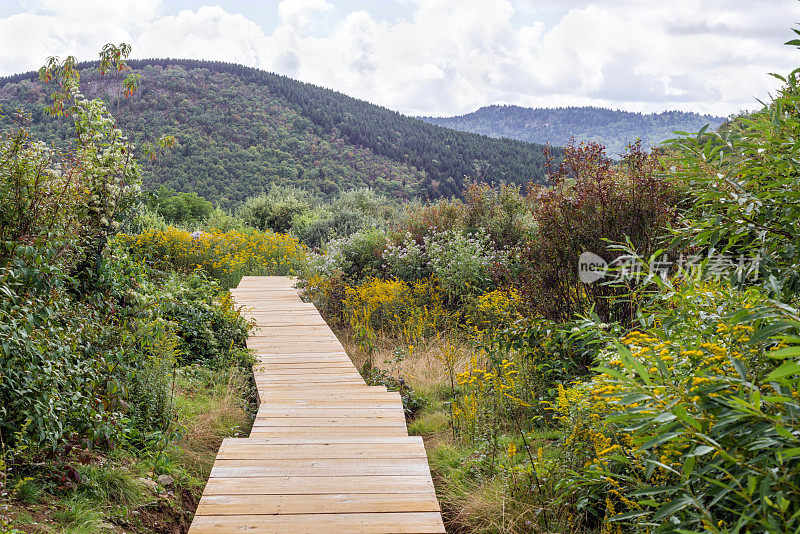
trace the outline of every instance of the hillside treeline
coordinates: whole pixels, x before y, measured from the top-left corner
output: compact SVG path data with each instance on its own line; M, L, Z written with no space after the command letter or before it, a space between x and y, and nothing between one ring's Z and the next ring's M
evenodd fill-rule
M493 105L484 107L466 115L451 117L422 117L425 121L449 128L491 136L515 139L527 142L565 146L574 138L577 142L596 142L606 145L610 156L615 157L622 153L627 145L640 138L645 146L655 146L674 137L674 131L696 132L706 125L715 128L724 122L724 118L674 110L648 114L594 107L527 108L516 106Z
M79 64L82 84L89 98L102 98L109 103L121 125L137 143L172 134L178 142L174 150L153 161L142 161L146 188L155 189L162 185L184 192L195 192L227 208L268 189L271 184L296 186L327 197L354 187L366 186L395 198L432 198L460 196L469 181L506 182L520 185L544 180L545 153L542 146L516 141L495 139L438 127L336 92L249 67L215 61L156 59L129 62L141 79L139 90L130 98L119 95L120 76L107 75L101 78L89 63ZM63 143L71 137L70 129L46 115L47 92L32 72L0 79L0 103L4 108L3 128L12 124L17 108L25 111L31 132L47 142Z

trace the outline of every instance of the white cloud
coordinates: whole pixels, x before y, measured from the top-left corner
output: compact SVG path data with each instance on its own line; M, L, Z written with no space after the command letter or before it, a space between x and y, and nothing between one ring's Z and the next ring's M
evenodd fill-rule
M196 11L182 10L175 16L168 16L156 19L142 32L136 38L133 47L137 57L175 57L230 61L250 65L259 65L262 44L266 37L259 26L242 15L229 13L219 6L203 6Z
M786 72L794 67L796 51L781 44L793 36L789 28L800 15L800 5L790 0L696 2L692 0L674 0L670 5L634 0L609 0L589 2L554 0L406 0L406 14L390 21L382 19L378 8L346 13L324 0L284 0L277 5L278 27L264 28L240 14L219 6L204 6L164 16L166 5L156 0L37 0L26 3L30 12L0 19L0 71L7 74L37 67L49 55L71 53L82 58L92 58L106 41L131 41L136 57L188 57L225 60L267 69L321 85L407 113L444 115L469 112L485 104L503 103L533 106L597 105L643 111L677 108L725 115L756 104L755 98L764 98L777 84L766 72Z
M105 24L135 24L145 23L156 16L162 4L161 0L116 1L106 0L29 0L24 3L31 12L48 14L59 18L64 23L71 21Z
M283 0L278 6L278 12L282 22L298 30L302 30L308 26L316 15L320 13L330 12L334 10L334 6L330 3L324 0Z

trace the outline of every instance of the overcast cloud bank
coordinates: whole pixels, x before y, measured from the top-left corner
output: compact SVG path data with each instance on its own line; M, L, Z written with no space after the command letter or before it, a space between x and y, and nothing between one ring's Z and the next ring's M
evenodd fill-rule
M221 60L253 66L324 86L412 115L455 115L494 103L539 107L592 105L648 112L676 109L721 115L752 108L779 85L767 72L787 73L797 64L798 51L782 44L793 37L790 27L800 18L800 4L791 0L723 1L675 0L669 3L635 0L513 2L506 0L406 0L407 15L389 22L365 10L345 12L327 0L290 0L265 4L264 9L276 10L278 23L267 29L229 7L203 6L170 14L160 0L30 0L25 3L28 11L0 19L0 73L7 74L38 68L49 55L75 54L79 59L91 59L105 42L131 42L135 57L175 57Z

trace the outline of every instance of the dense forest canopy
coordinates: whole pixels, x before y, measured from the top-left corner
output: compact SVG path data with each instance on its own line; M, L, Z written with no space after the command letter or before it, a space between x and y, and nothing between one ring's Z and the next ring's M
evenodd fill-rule
M623 152L626 145L641 138L645 146L655 146L668 139L675 137L674 131L695 132L707 125L714 129L724 122L723 118L695 113L676 111L646 114L595 107L530 108L515 106L494 105L483 107L466 115L451 117L420 117L427 122L462 131L477 133L499 138L507 138L536 143L564 146L574 137L578 141L593 141L606 145L610 156L615 157Z
M182 192L193 192L229 208L269 188L270 184L298 186L326 196L364 185L396 198L435 198L461 195L468 181L523 184L544 181L546 155L542 146L466 133L435 126L336 92L252 68L228 63L196 60L153 59L128 62L141 77L141 86L132 98L119 97L121 76L99 76L89 63L80 64L82 85L88 97L107 100L123 128L137 143L172 134L178 141L174 149L152 161L142 162L146 186L153 190L163 185ZM6 129L14 119L14 110L21 109L29 115L31 132L44 141L62 143L72 135L68 127L45 114L50 91L39 82L33 72L0 79L0 100L5 114L0 123Z

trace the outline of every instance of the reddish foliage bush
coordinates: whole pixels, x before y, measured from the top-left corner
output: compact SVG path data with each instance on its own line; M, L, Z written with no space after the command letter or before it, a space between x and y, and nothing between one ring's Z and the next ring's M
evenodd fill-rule
M485 183L471 183L465 194L466 203L464 217L464 226L468 231L485 230L491 241L498 250L509 250L519 245L526 233L526 219L531 220L530 206L527 198L520 191L518 187L511 185L505 185L495 188Z
M580 255L586 251L597 254L610 264L620 256L618 252L609 249L607 241L624 242L627 236L640 255L647 256L654 251L655 240L674 219L674 206L677 196L675 189L662 174L660 162L654 153L645 151L639 142L629 146L620 163L614 163L606 157L604 147L596 143L572 144L566 148L564 160L550 174L551 188L530 187L528 194L536 224L536 230L520 247L520 276L515 278L515 284L531 310L555 321L566 321L576 313L585 313L591 308L605 321L617 320L628 324L634 311L632 303L622 300L627 290L602 283L584 284L578 278L578 263Z
M464 217L465 207L463 202L456 198L442 199L432 204L415 206L407 211L405 215L392 230L392 238L395 243L402 242L407 234L411 234L413 241L419 245L423 244L424 237L443 231L460 228Z

